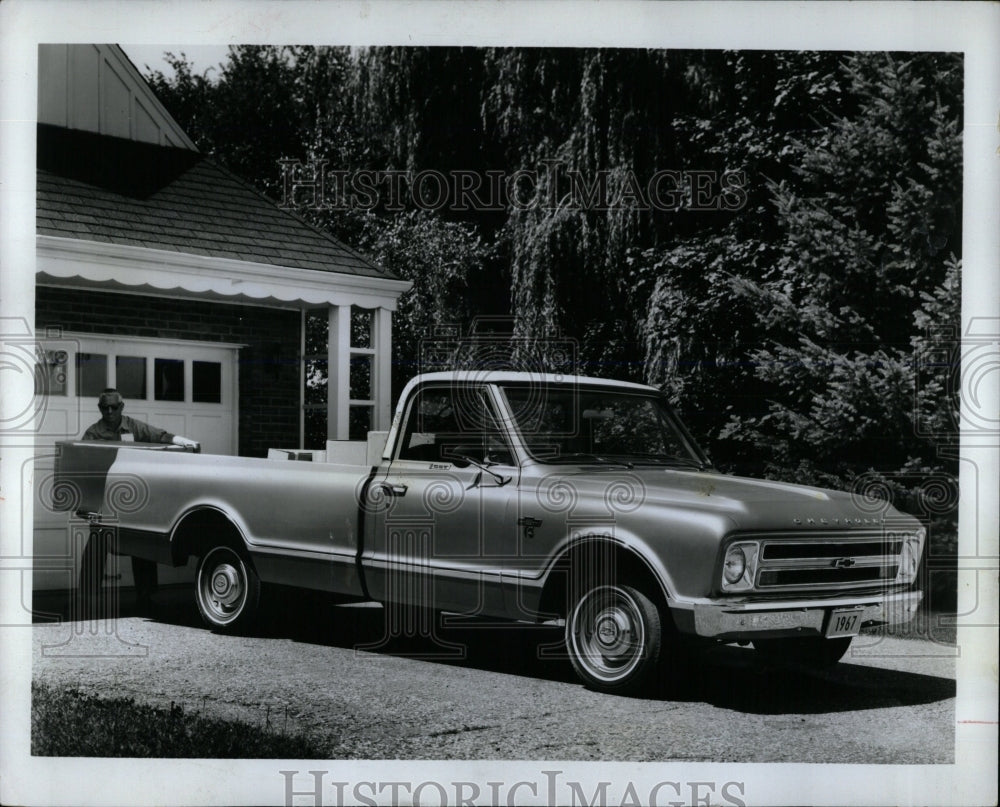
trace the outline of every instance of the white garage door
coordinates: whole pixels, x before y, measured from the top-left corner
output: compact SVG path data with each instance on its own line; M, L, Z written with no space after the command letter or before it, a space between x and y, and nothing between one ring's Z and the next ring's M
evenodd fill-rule
M238 399L237 373L238 345L83 335L64 335L42 341L35 388L41 408L35 466L34 588L73 588L78 569L81 537L67 526L67 513L53 512L46 499L51 490L52 464L57 440L79 439L87 428L100 418L96 403L103 388L116 387L125 398L125 414L200 442L205 453L235 454L237 449ZM129 563L119 563L113 573L121 576L121 584L131 584ZM168 583L171 575L161 570L161 577Z

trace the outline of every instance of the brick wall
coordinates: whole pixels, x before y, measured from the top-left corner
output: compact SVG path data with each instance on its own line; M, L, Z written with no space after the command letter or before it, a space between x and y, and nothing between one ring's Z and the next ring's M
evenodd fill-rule
M239 453L243 456L265 456L268 447L299 445L299 366L298 361L300 316L298 312L251 306L146 297L138 295L54 288L39 286L36 290L36 332L48 327L60 327L65 331L119 336L227 342L247 345L239 351Z

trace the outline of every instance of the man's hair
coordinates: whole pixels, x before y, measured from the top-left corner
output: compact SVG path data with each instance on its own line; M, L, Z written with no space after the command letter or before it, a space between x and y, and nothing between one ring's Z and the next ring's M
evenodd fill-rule
M105 398L115 397L119 400L123 400L123 396L121 394L117 389L113 388L105 388L101 393L98 400Z

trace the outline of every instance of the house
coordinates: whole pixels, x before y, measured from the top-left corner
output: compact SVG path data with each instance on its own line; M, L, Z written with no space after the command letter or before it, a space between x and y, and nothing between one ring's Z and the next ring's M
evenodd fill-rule
M95 400L102 389L113 385L125 395L126 413L201 442L204 451L266 457L269 447L323 447L323 439L361 438L367 429L388 429L390 409L391 316L407 284L347 246L264 197L243 180L200 153L117 45L40 45L37 169L37 257L35 331L41 339L35 388L41 408L35 530L35 588L69 588L73 586L79 538L66 529L66 517L47 508L44 469L50 466L56 440L78 438L98 417ZM329 386L313 389L306 384L306 327L317 322L329 326L326 353L312 358L328 367ZM310 427L318 419L323 435ZM127 564L120 565L127 584Z

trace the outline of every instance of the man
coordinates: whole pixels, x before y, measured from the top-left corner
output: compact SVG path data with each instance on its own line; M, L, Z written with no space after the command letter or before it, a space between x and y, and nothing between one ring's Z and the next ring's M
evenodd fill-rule
M83 435L83 440L111 440L129 442L164 443L193 448L198 446L197 442L182 436L176 435L123 414L124 406L123 398L117 390L109 388L103 391L99 399L98 406L101 413L101 420L89 427Z
M88 428L83 436L82 440L98 440L171 444L187 448L197 448L200 444L185 437L174 434L123 414L124 402L120 393L115 389L104 389L99 398L98 407L101 413L101 419ZM101 595L104 565L108 546L108 532L95 528L91 533L83 554L80 585L81 592L85 598ZM157 567L155 562L132 557L132 568L139 608L148 612L151 607L151 597L157 586Z

